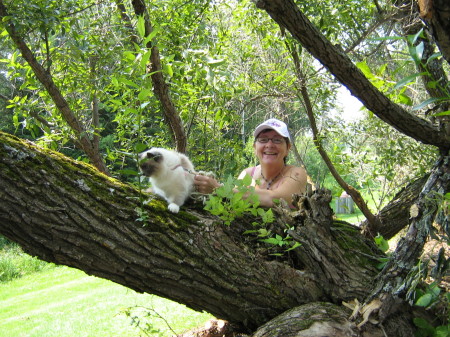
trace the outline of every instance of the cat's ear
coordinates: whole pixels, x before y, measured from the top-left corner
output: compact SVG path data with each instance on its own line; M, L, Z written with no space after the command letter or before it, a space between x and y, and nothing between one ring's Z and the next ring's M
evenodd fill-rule
M190 167L190 163L189 159L185 156L184 155L180 155L181 162L181 166L184 168L188 168Z

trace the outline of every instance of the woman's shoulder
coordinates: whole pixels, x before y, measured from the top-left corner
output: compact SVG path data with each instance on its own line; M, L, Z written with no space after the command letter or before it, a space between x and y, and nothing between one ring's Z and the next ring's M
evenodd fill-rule
M255 174L255 173L259 167L259 165L255 166L252 166L247 168L243 170L239 176L241 178L242 178L246 175L250 175L253 178Z
M291 165L287 165L288 170L289 172L293 172L306 173L306 170L302 167Z
M287 170L288 175L296 179L300 180L304 178L305 180L307 176L306 170L302 167L292 165L288 165L288 172Z

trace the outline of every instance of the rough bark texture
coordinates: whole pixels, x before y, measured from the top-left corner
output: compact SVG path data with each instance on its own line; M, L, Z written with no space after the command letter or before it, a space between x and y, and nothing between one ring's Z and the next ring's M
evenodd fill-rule
M369 325L359 329L353 321L349 320L351 313L349 309L329 303L317 302L303 305L292 309L276 317L259 328L251 337L322 337L326 336L339 337L354 337L358 336L365 337L386 337L385 331L396 331L395 337L409 337L414 336L414 331L411 327L408 321L411 317L407 315L401 319L396 319L389 323L384 328L379 326ZM389 326L394 323L396 326Z
M411 221L407 234L400 240L391 258L381 273L377 277L377 282L371 295L366 301L366 305L373 301L379 301L378 316L381 321L402 309L403 304L415 276L411 273L419 258L432 227L439 208L440 201L438 196L442 196L449 192L450 184L450 156L442 156L436 163L419 196L415 204L415 211L411 213L410 217Z
M408 226L410 221L410 208L417 199L421 191L429 176L428 174L412 182L399 191L394 197L377 215L381 221L378 222L379 226L371 226L370 228L367 219L360 224L364 232L368 231L373 235L381 234L386 240L389 240L402 230Z
M419 4L421 17L426 21L430 28L437 44L444 58L450 63L450 2L447 0L432 0L434 1L419 0L418 3Z
M263 9L281 26L287 30L316 58L344 85L349 89L351 93L361 101L365 106L382 120L403 133L426 144L434 145L442 149L450 149L450 139L444 131L438 129L429 122L410 113L398 105L392 102L376 88L368 80L339 47L333 45L317 30L292 0L257 0L256 6Z
M215 218L195 209L177 214L167 212L165 203L155 198L145 207L139 200L139 192L132 188L99 173L90 166L70 160L54 152L44 150L0 132L0 233L19 244L29 253L45 260L78 268L90 274L109 279L138 291L151 293L177 301L197 310L205 310L220 318L226 319L243 329L253 330L288 309L311 302L323 301L337 303L355 298L361 301L370 293L370 283L377 273L375 266L381 253L351 225L332 221L332 212L328 205L330 195L325 193L314 193L311 197L301 196L297 199L304 207L292 217L288 210L278 209L278 221L283 227L273 226L274 231L282 231L288 223L291 227L290 234L303 245L281 259L270 256L267 248L252 237L242 235L242 231L251 227L251 220L240 219L230 227L223 227ZM143 226L136 209L144 210L148 218Z

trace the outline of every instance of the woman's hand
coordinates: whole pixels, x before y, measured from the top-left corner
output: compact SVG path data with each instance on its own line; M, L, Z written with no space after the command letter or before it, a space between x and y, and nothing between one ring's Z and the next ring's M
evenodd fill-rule
M214 178L198 174L194 176L194 182L195 190L200 193L205 194L210 194L217 188L221 186Z

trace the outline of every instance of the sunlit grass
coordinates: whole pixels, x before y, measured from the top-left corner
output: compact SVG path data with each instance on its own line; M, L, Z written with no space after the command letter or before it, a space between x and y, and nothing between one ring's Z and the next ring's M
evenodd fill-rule
M53 268L55 265L47 263L29 255L24 253L18 245L14 244L5 244L0 246L0 284L20 277L40 271Z
M150 308L152 313L156 313L164 319L153 316L145 319L143 314L137 315L143 328L146 322L155 332L150 336L172 336L173 332L168 327L165 321L178 333L193 327L199 326L212 317L208 314L196 312L180 304L151 295L137 293L127 288L109 281L87 275L81 271L65 267L57 267L50 270L25 276L7 283L0 284L0 336L5 337L76 337L90 336L94 337L117 336L123 337L145 335L139 333L139 329L131 324L132 318L123 313L129 307Z

